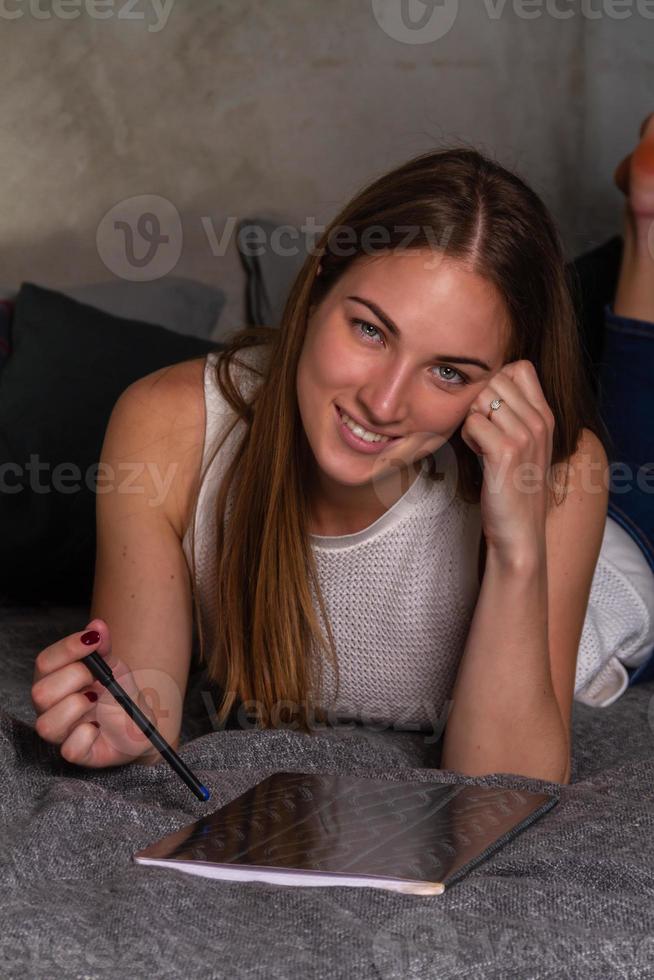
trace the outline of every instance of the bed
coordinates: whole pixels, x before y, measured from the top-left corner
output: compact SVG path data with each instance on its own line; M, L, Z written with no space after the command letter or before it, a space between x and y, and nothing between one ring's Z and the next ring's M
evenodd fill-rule
M296 978L499 978L651 978L654 974L654 764L654 681L631 686L614 704L600 709L573 703L573 765L570 785L561 785L509 774L468 777L438 769L439 749L417 733L342 725L306 735L289 730L211 730L195 674L187 692L180 753L213 795L208 803L198 801L166 763L89 770L69 764L36 734L30 692L34 657L40 649L88 622L88 607L39 604L0 606L0 701L3 837L0 949L2 977L77 980L85 978ZM406 896L378 889L294 887L203 879L174 870L139 866L131 861L132 852L218 808L269 774L282 771L343 773L388 779L456 781L549 791L559 795L559 805L438 898Z

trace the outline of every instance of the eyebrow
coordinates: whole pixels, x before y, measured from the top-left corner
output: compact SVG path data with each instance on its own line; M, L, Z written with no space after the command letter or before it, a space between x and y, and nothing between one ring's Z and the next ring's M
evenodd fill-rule
M392 335L401 338L401 332L397 326L376 304L369 300L356 296L348 296L347 299L355 301L368 307L384 324ZM485 362L479 359L468 357L442 354L444 355L434 355L433 360L445 361L462 364L468 364L477 366L489 372L491 371L490 366Z

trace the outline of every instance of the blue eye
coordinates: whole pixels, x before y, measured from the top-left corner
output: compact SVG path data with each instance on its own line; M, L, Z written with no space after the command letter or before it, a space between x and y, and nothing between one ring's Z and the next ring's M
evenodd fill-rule
M439 366L434 369L438 371L442 370L454 372L459 378L461 380L452 386L464 385L469 383L467 378L463 375L458 370L448 366Z
M370 334L366 333L362 328L369 327L373 330L378 334L381 332L372 324L366 321L356 318L352 320L353 325L357 326L359 333L365 337L370 338Z
M381 331L374 325L369 322L355 318L351 322L357 329L357 333L361 336L367 339L372 339L372 335L365 330L369 328L377 334L381 336ZM433 370L438 371L442 370L452 372L459 378L459 382L453 382L441 377L440 379L450 386L454 387L469 384L469 378L453 367L447 366L438 366Z

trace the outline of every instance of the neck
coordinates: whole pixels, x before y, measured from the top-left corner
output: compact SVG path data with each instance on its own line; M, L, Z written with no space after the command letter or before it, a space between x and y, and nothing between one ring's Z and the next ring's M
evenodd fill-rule
M419 476L421 469L420 462L414 462L400 472L393 470L385 478L354 487L341 484L328 477L320 470L312 456L311 476L308 481L309 533L330 536L354 533L369 526L388 510L404 495Z

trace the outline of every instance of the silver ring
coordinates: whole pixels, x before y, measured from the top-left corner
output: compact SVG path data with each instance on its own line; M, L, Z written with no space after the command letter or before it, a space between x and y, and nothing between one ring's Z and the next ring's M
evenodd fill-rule
M490 403L490 407L487 418L490 419L492 412L497 410L503 403L503 399L497 398Z

